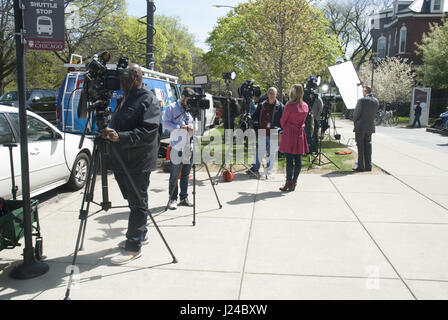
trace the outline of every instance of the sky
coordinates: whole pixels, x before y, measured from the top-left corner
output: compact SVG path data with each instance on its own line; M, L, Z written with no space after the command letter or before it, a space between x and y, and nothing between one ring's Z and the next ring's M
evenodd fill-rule
M164 15L172 17L179 17L181 23L187 27L190 33L195 35L196 39L196 46L208 52L208 47L205 43L208 33L212 31L217 22L218 18L226 15L232 8L213 8L212 5L220 5L235 6L239 3L247 1L241 0L154 0L157 9L155 14ZM146 16L147 0L127 0L128 6L128 14L138 17Z

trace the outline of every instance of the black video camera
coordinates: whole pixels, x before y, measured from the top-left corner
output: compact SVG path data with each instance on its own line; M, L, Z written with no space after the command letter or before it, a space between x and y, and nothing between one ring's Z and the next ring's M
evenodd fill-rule
M187 105L189 109L197 109L195 110L201 109L205 110L210 109L210 102L204 94L199 94L195 93L195 94L189 97L191 98L187 101Z
M128 58L121 56L115 69L110 69L106 66L111 57L108 52L104 52L99 55L95 55L92 61L86 65L87 71L85 77L78 108L78 117L82 119L86 118L89 112L95 110L96 114L95 116L98 127L103 128L107 126L107 119L102 118L107 112L107 110L114 92L121 89L120 78L129 77L129 71L127 68L129 62Z
M241 86L238 90L238 91L240 98L251 99L255 96L261 96L261 90L260 86L254 86L255 80L246 80Z

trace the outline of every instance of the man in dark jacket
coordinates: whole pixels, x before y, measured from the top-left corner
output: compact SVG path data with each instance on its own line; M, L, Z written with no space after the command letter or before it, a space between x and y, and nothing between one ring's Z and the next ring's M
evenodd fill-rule
M268 99L258 105L258 106L252 117L254 124L255 129L258 133L258 135L266 135L266 150L268 159L271 158L270 141L270 130L276 130L281 128L280 120L282 116L284 107L283 103L277 100L277 89L272 87L267 92ZM247 171L247 174L251 174L255 173L258 174L261 166L261 158L260 160L257 151L256 162L251 169ZM269 160L268 160L267 167L267 172L269 175L271 164Z
M416 106L414 110L415 112L414 114L415 118L412 127L413 129L418 122L418 127L421 128L421 122L420 118L422 113L422 108L420 104L420 101L416 101L417 106Z
M357 172L370 171L372 170L372 134L375 133L375 119L379 106L378 100L372 95L372 91L370 87L364 87L364 97L359 100L353 115L354 125L354 131L355 133L358 151L358 167L352 170Z
M153 93L142 85L142 69L133 63L128 66L129 76L121 80L124 99L117 108L112 117L110 127L100 131L100 136L104 139L111 141L116 151L120 155L136 186L144 203L140 202L117 159L111 154L109 159L111 168L124 198L128 200L130 211L126 241L120 242L119 247L125 250L111 259L111 263L118 265L124 264L141 256L141 245L147 243L148 194L149 180L151 171L156 169L157 164L159 129L161 114L159 101Z

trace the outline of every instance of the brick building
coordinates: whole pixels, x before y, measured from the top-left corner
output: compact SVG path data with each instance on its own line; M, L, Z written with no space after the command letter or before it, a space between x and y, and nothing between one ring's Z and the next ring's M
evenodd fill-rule
M375 14L371 16L371 32L373 40L372 47L372 51L377 53L379 58L392 57L400 57L407 58L415 64L421 64L421 60L416 55L417 43L421 43L423 35L430 30L430 24L435 23L441 23L443 18L448 12L448 0L426 0L404 1L395 0L393 7Z

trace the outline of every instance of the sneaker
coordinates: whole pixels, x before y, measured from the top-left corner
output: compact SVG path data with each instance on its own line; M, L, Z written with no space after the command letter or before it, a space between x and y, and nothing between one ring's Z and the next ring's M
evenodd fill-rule
M141 251L136 252L124 251L119 254L115 256L111 259L111 263L114 265L122 265L130 262L140 257L141 257Z
M176 210L178 206L177 201L178 200L170 200L169 205L170 206L168 206L170 210Z
M181 200L178 205L181 206L192 207L195 205L191 202L190 202L188 198Z
M118 246L120 249L125 249L126 241L126 240L122 241L118 244ZM149 239L147 235L143 241L141 241L141 245L145 245L149 244Z

